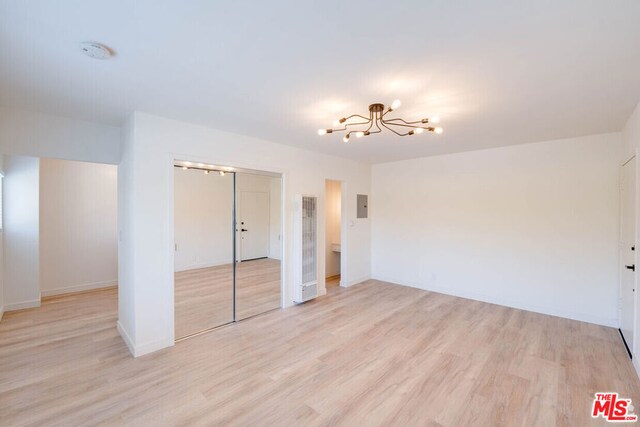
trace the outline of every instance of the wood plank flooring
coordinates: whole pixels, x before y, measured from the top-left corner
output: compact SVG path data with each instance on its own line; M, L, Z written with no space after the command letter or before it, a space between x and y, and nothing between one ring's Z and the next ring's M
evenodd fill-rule
M233 320L233 264L184 271L175 273L175 315L176 339L234 321ZM273 259L265 258L238 263L237 267L236 290L237 294L236 307L238 320L281 307L281 261Z
M133 360L115 329L117 306L115 289L46 299L41 308L7 313L0 324L0 425L251 425L266 426L365 425L478 426L505 425L574 426L605 425L589 416L595 391L617 391L640 408L640 383L614 329L369 280L350 288L330 287L328 295L305 304L270 312L178 343L175 347Z

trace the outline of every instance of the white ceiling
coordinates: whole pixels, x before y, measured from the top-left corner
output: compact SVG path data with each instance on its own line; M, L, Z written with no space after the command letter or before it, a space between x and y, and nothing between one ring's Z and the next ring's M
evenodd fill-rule
M70 0L64 1L0 0L0 104L116 125L133 109L372 163L620 130L640 97L640 2L635 0L437 1L249 1ZM445 133L400 138L386 133L343 144L339 135L316 136L316 129L330 125L336 118L353 113L367 114L367 106L373 102L389 103L399 97L404 103L398 114L411 119L440 114ZM105 43L118 53L109 61L91 60L80 53L78 43L89 40Z

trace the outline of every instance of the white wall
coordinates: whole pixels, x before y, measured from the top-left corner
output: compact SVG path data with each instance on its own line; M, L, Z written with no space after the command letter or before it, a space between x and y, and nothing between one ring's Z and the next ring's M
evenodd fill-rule
M270 142L136 112L127 124L119 173L119 216L121 258L128 257L128 262L120 263L119 292L120 301L119 330L135 356L174 344L173 265L174 261L173 208L174 175L173 159L188 159L199 162L284 173L284 225L285 285L283 299L286 305L292 304L292 278L294 266L285 262L292 256L291 239L286 236L292 232L295 194L318 194L321 202L319 208L323 212L325 178L331 178L346 181L348 202L345 213L354 223L346 232L346 262L343 269L345 284L350 285L366 279L370 276L370 220L355 220L356 193L368 194L370 190L370 166L352 161L323 155ZM324 290L324 242L320 241L319 282ZM318 232L324 236L324 219L321 215Z
M134 149L135 137L135 118L132 114L124 124L122 134L121 161L118 167L118 198L117 202L118 218L118 314L117 329L130 350L134 355L136 350L135 345L137 339L136 330L135 302L136 298L136 287L131 285L137 278L135 268L137 256L134 246L136 238L136 230L134 226L134 204L137 190L133 184L136 179L135 163L136 153ZM173 271L173 260L171 260L172 269Z
M117 279L117 167L112 165L49 159L40 159L40 276L41 292L44 296L116 285Z
M101 124L15 109L0 106L0 153L11 155L20 155L103 163L118 164L120 159L120 145L122 137L120 128Z
M619 206L619 169L622 147L620 134L608 134L374 165L372 184L373 240L372 277L416 287L514 307L617 327Z
M233 175L220 176L217 172L205 176L204 171L175 169L174 213L176 250L175 255L175 271L180 271L233 263L233 233L232 229L233 215Z
M326 184L326 204L325 208L326 220L326 231L325 235L326 241L326 248L325 246L326 258L325 266L326 278L340 274L340 253L332 252L332 244L340 244L341 240L341 182L327 179Z
M282 192L282 178L270 178L270 234L269 257L273 259L281 260L282 256Z
M620 160L620 164L624 162L635 155L637 163L640 152L640 102L627 121L622 131L622 137L624 149L624 153ZM640 303L639 296L640 292L635 292L635 316L633 346L631 350L634 355L632 360L637 373L640 377L640 365L637 355L640 348L640 312ZM640 198L636 197L636 248L638 240L638 234L640 231ZM640 178L637 174L636 179L636 196L639 194L640 184ZM635 251L635 265L639 267L638 251ZM635 281L635 289L638 290L638 273L636 269ZM636 173L640 172L638 166L636 166Z
M4 233L2 229L4 225L0 224L0 321L2 318L5 310L4 305L4 255L3 251L4 247ZM4 177L4 156L0 155L0 175ZM0 185L3 186L3 179L0 179ZM3 203L3 200L0 200L0 209ZM0 193L3 193L2 188L0 188Z
M625 161L635 155L637 155L640 148L640 102L638 104L628 119L622 130L622 136L624 151L621 161Z
M39 249L39 159L21 156L5 156L4 209L4 306L6 311L39 306L40 302Z
M0 320L1 320L5 311L4 302L4 243L4 232L0 230Z

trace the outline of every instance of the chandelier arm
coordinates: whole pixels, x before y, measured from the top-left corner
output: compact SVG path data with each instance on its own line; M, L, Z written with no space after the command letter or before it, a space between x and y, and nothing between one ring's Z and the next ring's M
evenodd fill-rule
M379 118L378 116L378 113L376 113L375 123L377 128L379 132L375 132L378 133L382 132L382 129L381 129L379 124L382 120L382 114Z
M367 120L366 122L349 123L345 123L345 130L348 126L365 125L367 124L371 121Z
M406 124L408 125L422 123L422 120L415 121L411 122L408 122L401 118L395 118L393 119L387 119L385 120L386 122L401 121Z
M343 131L348 131L347 126L364 125L368 124L368 120L367 122L362 122L347 124L343 125L346 127L335 129L330 129L334 132Z
M424 127L420 126L410 125L398 123L390 123L387 121L385 121L385 124L390 125L397 126L408 127L414 129L421 128L425 130L429 130L429 127Z
M396 135L401 136L407 136L408 134L409 133L403 134L402 134L391 128L387 126L386 125L385 123L381 121L382 126L396 134Z
M370 113L369 126L366 130L365 132L369 132L373 125L373 113Z
M354 117L355 117L361 118L365 120L369 120L371 119L364 116L357 114L353 114L353 115L346 117L345 120L346 121Z

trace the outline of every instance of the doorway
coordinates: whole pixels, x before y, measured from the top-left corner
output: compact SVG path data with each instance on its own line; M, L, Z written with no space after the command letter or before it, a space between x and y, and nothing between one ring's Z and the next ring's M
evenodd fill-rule
M187 162L176 162L174 170L174 216L175 244L174 248L175 288L175 336L178 340L281 307L281 196L282 180L280 175L251 171L247 172Z
M342 259L342 182L328 179L325 182L325 219L325 278L327 292L338 287L343 276L342 271L343 264Z
M1 327L5 348L18 347L27 352L37 351L43 341L56 342L72 334L82 341L87 336L87 344L98 349L102 344L93 336L98 326L112 329L118 314L118 296L117 165L15 155L6 155L0 171L0 185L3 189L0 228L0 280L5 279L0 290L0 310L5 309Z
M620 283L620 331L630 357L632 357L634 341L635 295L635 236L636 232L635 225L635 214L636 192L635 184L636 176L635 156L624 164L621 171L621 233L620 258L621 262Z

